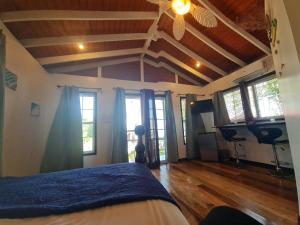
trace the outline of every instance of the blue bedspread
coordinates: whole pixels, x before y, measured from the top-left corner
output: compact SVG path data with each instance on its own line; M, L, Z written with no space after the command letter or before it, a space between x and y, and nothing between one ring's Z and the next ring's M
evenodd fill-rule
M111 205L145 200L160 199L176 204L175 202L164 188L144 165L132 163L134 164L120 164L83 169L79 169L39 175L30 177L20 178L0 178L0 218L21 218L36 217L68 213Z

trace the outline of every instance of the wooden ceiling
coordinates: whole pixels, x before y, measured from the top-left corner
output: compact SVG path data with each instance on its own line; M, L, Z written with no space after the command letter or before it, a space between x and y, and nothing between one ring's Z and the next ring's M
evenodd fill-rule
M246 15L254 6L258 6L259 10L264 10L264 0L193 0L193 3L210 9L218 19L218 26L214 28L206 28L197 23L190 14L185 15L186 29L184 37L178 43L173 36L172 30L174 15L171 10L159 13L159 7L144 0L42 0L0 0L0 18L7 27L24 46L49 72L54 71L67 73L69 68L75 74L87 76L97 76L97 67L103 67L103 76L108 78L134 80L139 80L137 73L141 73L141 68L137 70L140 65L139 61L144 60L144 81L153 82L161 81L170 82L175 82L174 73L180 77L176 80L180 83L203 85L218 79L252 62L270 54L269 43L265 30L247 31L242 29L235 23L236 19ZM78 49L78 43L84 43L84 49ZM202 64L199 68L195 66L198 61ZM125 75L119 75L123 71Z

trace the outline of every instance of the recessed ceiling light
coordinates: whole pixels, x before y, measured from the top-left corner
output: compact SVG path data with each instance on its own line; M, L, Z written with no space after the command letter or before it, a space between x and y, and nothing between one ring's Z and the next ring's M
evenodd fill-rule
M198 63L197 61L196 66L198 69L201 65L201 63L199 62Z
M78 46L79 49L82 50L86 47L81 43L79 43Z

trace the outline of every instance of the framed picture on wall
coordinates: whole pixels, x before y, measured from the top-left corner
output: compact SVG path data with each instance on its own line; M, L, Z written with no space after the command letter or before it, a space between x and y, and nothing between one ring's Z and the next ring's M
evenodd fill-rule
M31 116L35 117L39 117L40 115L40 105L36 103L33 103L32 101L31 106Z

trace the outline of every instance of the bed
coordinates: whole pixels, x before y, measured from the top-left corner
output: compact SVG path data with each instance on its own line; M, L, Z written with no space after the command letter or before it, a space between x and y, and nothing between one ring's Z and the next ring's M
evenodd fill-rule
M79 169L21 178L0 178L0 225L7 225L22 224L27 225L97 225L101 224L110 225L120 224L124 225L128 224L151 225L156 224L175 225L179 224L184 225L188 224L175 201L144 165L140 163L124 163L93 168Z

